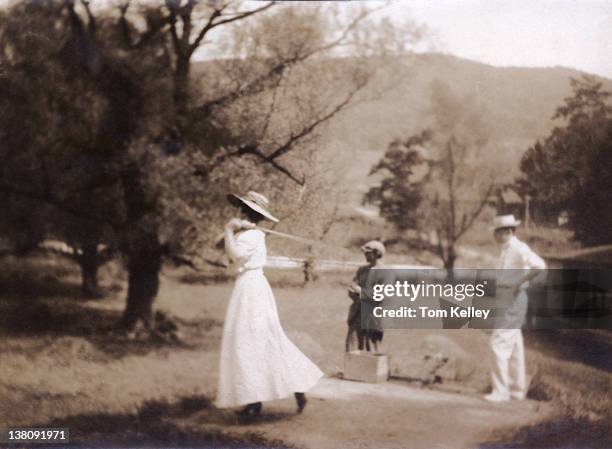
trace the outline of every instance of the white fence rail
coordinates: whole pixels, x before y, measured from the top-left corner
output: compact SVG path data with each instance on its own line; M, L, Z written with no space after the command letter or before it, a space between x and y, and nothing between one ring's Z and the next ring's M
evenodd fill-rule
M346 270L355 270L360 266L364 265L365 262L330 260L318 260L314 260L314 269L321 271ZM302 258L295 258L280 256L268 256L266 264L266 267L273 268L288 269L303 268L306 259ZM412 269L435 268L431 266L417 265L412 265L394 264L392 265L385 265L385 268L400 269Z

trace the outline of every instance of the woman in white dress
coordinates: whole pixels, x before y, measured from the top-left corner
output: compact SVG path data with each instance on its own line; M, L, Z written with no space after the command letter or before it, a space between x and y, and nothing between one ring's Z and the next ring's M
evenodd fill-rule
M227 309L222 338L219 380L216 403L219 408L245 406L237 413L253 417L261 412L263 402L287 397L293 393L296 399L298 414L302 412L306 404L305 392L312 388L323 375L319 368L304 355L287 337L281 326L273 293L262 269L266 260L265 233L255 227L263 219L279 221L268 212L268 201L265 196L252 191L245 196L229 195L228 200L241 210L241 218L230 219L225 228L225 249L237 272L236 282Z

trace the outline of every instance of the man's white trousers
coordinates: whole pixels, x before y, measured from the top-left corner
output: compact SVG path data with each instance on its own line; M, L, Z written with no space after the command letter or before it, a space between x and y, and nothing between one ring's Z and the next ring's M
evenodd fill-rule
M506 398L523 399L526 395L526 378L525 367L524 346L522 333L520 329L494 329L491 335L490 342L493 357L492 364L492 394L500 398Z

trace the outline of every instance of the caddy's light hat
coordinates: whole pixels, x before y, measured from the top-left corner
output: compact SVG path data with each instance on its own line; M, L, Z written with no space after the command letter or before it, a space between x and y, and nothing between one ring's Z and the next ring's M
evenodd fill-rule
M493 225L490 228L491 231L494 231L498 229L505 228L515 228L520 225L521 221L520 220L516 220L513 214L505 215L496 216L493 221Z
M385 246L384 245L381 241L375 240L373 240L366 243L362 246L361 247L361 251L365 253L368 252L376 252L378 253L379 257L381 257L385 254L386 250Z
M229 194L227 197L228 201L234 206L239 207L243 204L268 219L274 222L280 221L268 211L269 207L269 201L267 197L254 191L249 191L246 195L242 196L234 194Z

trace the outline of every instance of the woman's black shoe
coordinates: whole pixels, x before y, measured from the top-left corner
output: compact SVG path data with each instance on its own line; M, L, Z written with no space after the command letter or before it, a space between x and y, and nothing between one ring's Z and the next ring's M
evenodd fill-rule
M302 413L306 405L307 401L307 400L304 393L296 393L298 392L294 393L297 405L297 413L300 414Z
M261 401L256 403L249 404L244 407L244 408L240 410L235 412L238 416L247 417L251 417L259 415L262 409L262 405Z

